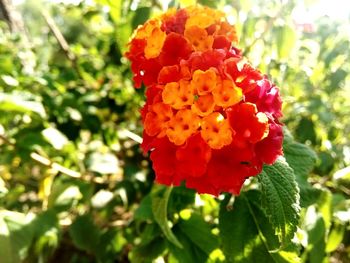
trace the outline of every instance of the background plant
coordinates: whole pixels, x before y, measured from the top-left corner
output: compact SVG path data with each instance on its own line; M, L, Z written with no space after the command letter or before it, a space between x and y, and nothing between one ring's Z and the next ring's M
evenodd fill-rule
M280 161L271 167L266 167L261 175L249 181L238 198L223 194L217 199L207 195L196 195L193 191L181 187L172 189L153 184L154 175L148 158L140 152L138 135L142 132L138 111L144 100L143 90L135 90L132 85L129 65L122 55L127 49L126 45L134 28L162 10L164 3L156 1L101 0L80 2L76 4L54 4L49 1L36 1L28 0L16 7L22 15L24 28L15 27L4 20L0 27L0 262L157 262L278 262L350 262L349 227L350 213L349 192L350 178L350 125L348 117L350 113L349 64L349 20L337 21L325 16L311 23L300 23L294 18L299 6L312 9L314 4L309 1L217 1L203 0L197 2L224 10L237 25L240 45L248 59L280 87L284 100L285 141L284 146L286 162ZM194 1L170 1L170 6L190 4Z

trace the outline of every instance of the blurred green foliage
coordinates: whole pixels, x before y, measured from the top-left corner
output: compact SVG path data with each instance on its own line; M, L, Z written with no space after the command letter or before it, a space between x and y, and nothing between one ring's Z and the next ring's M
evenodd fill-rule
M224 1L200 0L199 3L224 10L237 25L240 44L248 59L280 87L284 100L285 141L284 146L285 157L291 169L284 161L266 170L246 186L239 197L199 195L185 187L167 188L153 184L154 175L149 161L139 148L137 135L142 133L139 110L144 100L143 89L134 90L128 62L123 57L131 32L150 17L162 12L163 3L158 1L105 0L85 1L76 4L53 4L48 1L27 0L18 6L24 21L27 37L20 33L11 33L5 22L0 21L0 256L1 263L32 262L154 262L267 262L350 262L350 120L350 49L349 20L339 22L324 16L311 24L300 24L292 18L294 8L299 4L312 9L312 1L264 1L260 0ZM69 49L65 49L61 39L55 35L50 18L69 44ZM288 191L279 207L274 202L273 196L284 190ZM170 6L193 4L195 0L170 1ZM300 192L300 206L288 207L290 199L297 205L299 198ZM276 193L268 192L275 186ZM285 215L282 220L277 210Z

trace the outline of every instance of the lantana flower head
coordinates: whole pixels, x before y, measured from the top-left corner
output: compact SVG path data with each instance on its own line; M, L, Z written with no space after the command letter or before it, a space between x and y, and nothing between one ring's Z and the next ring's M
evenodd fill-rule
M206 193L217 195L222 192L239 193L246 178L259 174L264 164L273 164L282 153L282 143L283 139L282 126L278 119L282 116L279 89L268 80L266 76L253 67L245 60L237 46L238 41L235 28L226 21L224 13L203 6L195 6L177 10L173 9L156 18L148 20L145 24L137 28L129 44L129 50L125 55L131 62L135 87L139 88L143 83L146 88L146 102L141 112L144 127L142 148L145 152L149 151L158 184L178 185L185 181L187 187L196 189L200 193Z

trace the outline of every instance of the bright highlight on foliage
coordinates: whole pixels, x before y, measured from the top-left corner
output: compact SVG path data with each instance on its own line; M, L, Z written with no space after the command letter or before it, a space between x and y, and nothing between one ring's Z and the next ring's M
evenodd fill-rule
M126 55L130 59L136 88L140 87L142 83L146 86L146 103L141 112L144 128L142 148L145 152L150 151L157 182L168 185L178 185L184 180L187 187L196 189L200 193L208 193L216 195L224 191L238 195L246 177L255 176L261 172L263 164L272 164L282 152L282 127L277 118L282 117L279 90L262 74L247 62L238 48L235 27L228 23L222 12L199 6L195 6L178 10L172 9L161 16L148 21L137 29L130 43L130 48Z

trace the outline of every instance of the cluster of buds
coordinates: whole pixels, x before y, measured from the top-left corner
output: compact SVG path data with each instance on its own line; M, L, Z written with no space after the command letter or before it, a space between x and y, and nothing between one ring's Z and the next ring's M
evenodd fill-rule
M146 152L150 151L157 182L168 185L178 185L184 182L188 188L195 188L197 192L217 195L224 191L238 195L246 178L257 175L261 172L263 164L273 164L282 151L282 143L283 139L282 126L278 120L282 116L279 90L262 74L245 60L237 46L238 41L235 28L226 21L224 13L200 5L177 10L173 9L158 17L150 20L136 30L129 44L129 50L125 55L131 62L131 67L136 88L140 88L143 83L146 88L146 102L141 111L144 127L142 148Z

